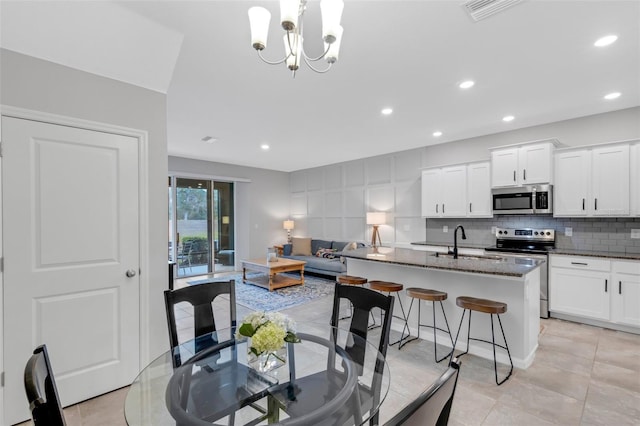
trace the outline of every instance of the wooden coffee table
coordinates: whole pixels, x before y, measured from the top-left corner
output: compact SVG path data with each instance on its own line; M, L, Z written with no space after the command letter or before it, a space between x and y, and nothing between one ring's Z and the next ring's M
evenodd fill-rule
M281 258L274 262L269 262L264 258L261 259L245 260L242 261L243 276L243 282L263 287L272 291L275 289L296 285L304 285L304 266L307 262ZM246 274L247 270L260 272L265 274L265 275L252 278L247 281ZM299 279L279 275L280 273L298 271L300 275Z

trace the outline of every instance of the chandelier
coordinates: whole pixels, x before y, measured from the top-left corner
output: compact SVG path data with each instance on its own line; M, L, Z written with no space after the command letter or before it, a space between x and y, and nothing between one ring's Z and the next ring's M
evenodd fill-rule
M292 72L294 77L296 72L303 61L314 71L318 73L326 73L338 59L343 29L340 23L344 4L343 0L321 0L320 4L322 20L322 36L324 43L324 53L317 57L309 57L304 50L303 23L303 17L306 7L307 0L280 0L281 25L286 32L283 37L285 50L285 55L283 59L276 61L269 61L263 57L262 52L266 47L271 13L263 7L251 7L248 12L251 30L251 45L257 52L259 57L267 64L274 65L285 63ZM318 69L311 64L324 59L329 65L324 69Z

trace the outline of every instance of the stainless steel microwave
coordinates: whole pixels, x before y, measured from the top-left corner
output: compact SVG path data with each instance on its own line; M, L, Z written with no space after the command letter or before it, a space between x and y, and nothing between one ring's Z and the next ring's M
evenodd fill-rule
M550 214L553 212L552 207L552 201L553 197L552 193L553 185L527 185L527 186L508 188L497 188L492 190L493 214Z

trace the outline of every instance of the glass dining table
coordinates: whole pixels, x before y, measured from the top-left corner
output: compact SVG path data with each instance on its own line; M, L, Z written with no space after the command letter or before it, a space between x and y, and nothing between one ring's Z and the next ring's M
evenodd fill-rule
M294 425L362 425L377 413L389 390L390 374L384 357L373 344L346 330L316 323L298 323L297 334L302 342L287 345L285 363L271 371L263 372L249 363L247 339L235 337L232 329L223 329L187 342L161 355L142 370L130 387L125 402L125 418L129 426L196 425L256 425L271 424Z

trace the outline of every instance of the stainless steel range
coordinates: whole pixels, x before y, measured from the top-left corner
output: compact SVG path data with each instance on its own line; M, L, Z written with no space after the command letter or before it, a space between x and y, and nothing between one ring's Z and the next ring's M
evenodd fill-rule
M545 318L549 318L548 301L548 250L555 248L555 230L551 229L533 229L529 228L517 229L513 229L497 228L495 233L496 239L496 245L485 249L486 251L499 252L504 256L514 257L516 262L520 259L533 259L545 261L540 270L540 317Z

